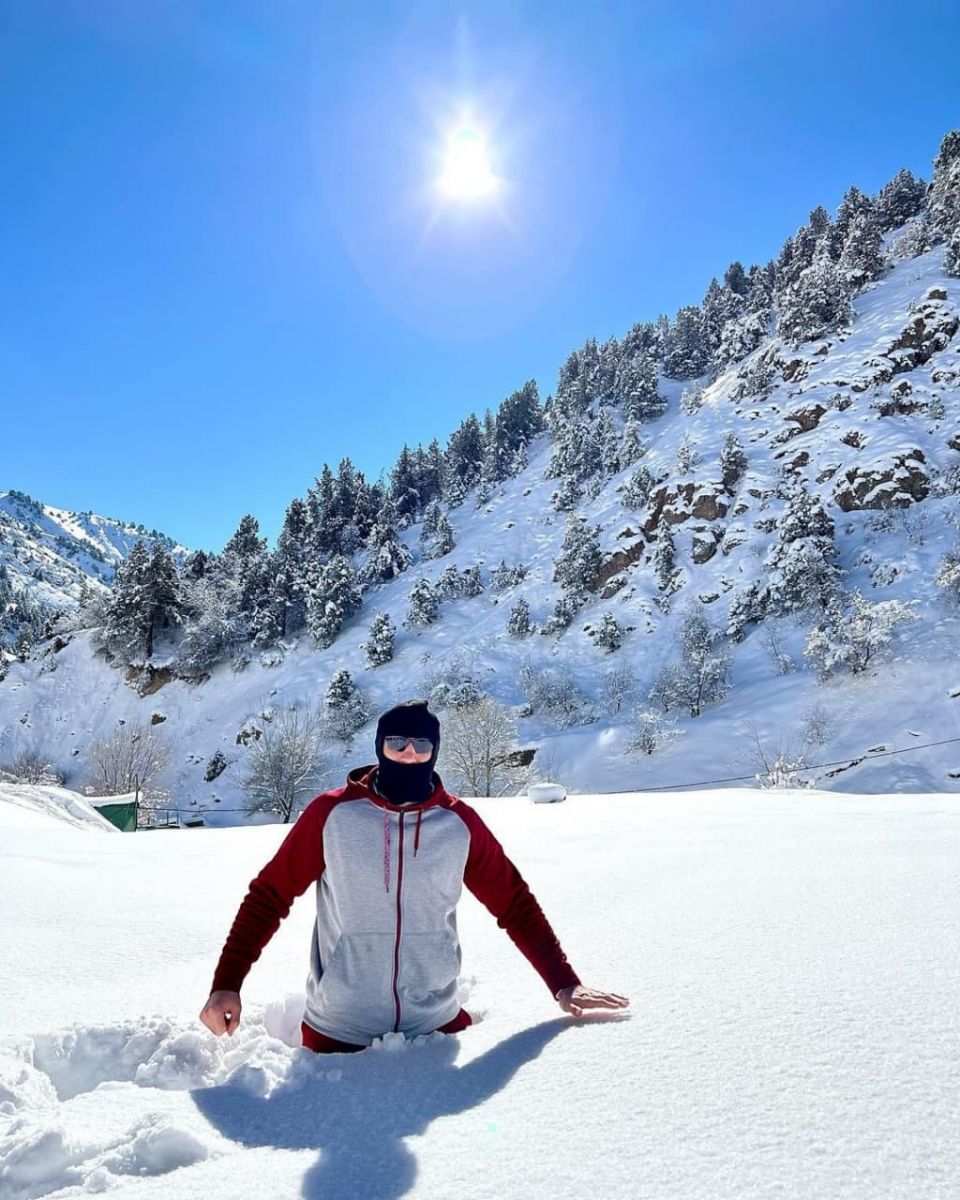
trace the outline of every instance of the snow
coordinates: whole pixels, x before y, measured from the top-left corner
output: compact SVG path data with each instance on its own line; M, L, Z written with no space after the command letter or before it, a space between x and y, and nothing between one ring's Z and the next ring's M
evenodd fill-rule
M727 791L570 797L564 804L535 805L522 798L473 802L528 880L585 983L630 996L630 1010L576 1020L564 1014L488 913L468 894L459 908L464 965L460 996L477 1023L458 1036L385 1037L361 1055L314 1056L295 1045L313 906L309 894L300 899L246 981L242 1025L232 1038L215 1039L197 1021L220 946L248 882L280 843L283 826L92 837L67 824L5 825L0 840L0 1118L0 1195L5 1200L83 1196L233 1200L237 1196L386 1198L602 1196L647 1200L757 1200L786 1195L812 1200L946 1200L960 1189L956 1000L960 971L960 920L956 900L960 805L950 794L838 795L821 791Z
M65 788L50 786L10 784L0 782L0 828L27 828L42 829L67 824L75 828L105 832L118 832L115 826L100 815L84 797ZM116 797L117 802L128 798Z

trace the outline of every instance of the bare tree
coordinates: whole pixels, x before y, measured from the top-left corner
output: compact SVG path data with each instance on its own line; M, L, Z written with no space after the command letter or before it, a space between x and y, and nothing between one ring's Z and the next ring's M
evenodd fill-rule
M736 755L735 760L753 770L758 784L762 789L812 788L817 780L810 776L802 744L779 735L774 745L765 744L757 724L750 720L743 723L741 733L751 743Z
M14 783L33 785L43 785L62 786L65 776L52 765L48 756L35 746L21 748L11 760L0 767L0 771Z
M298 707L290 707L272 712L270 721L264 721L258 737L249 743L247 768L240 781L247 798L245 806L247 813L270 813L278 815L285 824L303 807L305 802L322 790L322 782L330 764L324 752L328 741L322 713Z
M134 792L142 793L169 764L170 751L157 727L140 723L121 722L111 734L94 743L89 752L94 771L93 785L97 793L103 795L116 795Z
M471 706L453 709L444 722L442 749L444 770L450 774L456 787L470 796L497 796L518 791L526 782L527 770L521 763L517 747L516 721L511 710L487 696Z

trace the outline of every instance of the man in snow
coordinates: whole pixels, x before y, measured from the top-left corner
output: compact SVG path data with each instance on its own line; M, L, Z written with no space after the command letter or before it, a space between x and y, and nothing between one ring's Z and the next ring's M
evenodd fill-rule
M212 993L199 1018L214 1034L233 1034L241 1017L240 988L248 971L290 910L293 900L315 883L317 908L302 1030L303 1044L317 1052L360 1051L389 1030L412 1036L436 1031L456 1033L472 1023L456 997L461 955L454 912L464 883L493 914L550 989L561 1008L579 1018L586 1009L621 1009L630 1003L624 997L583 987L532 893L477 813L445 790L434 770L440 744L440 723L422 700L400 704L380 716L376 737L377 765L351 770L346 787L321 794L308 805L273 858L254 879L233 923L214 975Z

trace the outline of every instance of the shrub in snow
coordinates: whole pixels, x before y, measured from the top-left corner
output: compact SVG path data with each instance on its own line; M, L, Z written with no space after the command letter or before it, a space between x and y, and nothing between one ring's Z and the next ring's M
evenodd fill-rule
M512 608L507 621L507 632L512 638L521 639L530 635L534 631L530 619L530 611L528 603L521 596Z
M652 755L658 753L679 737L681 733L673 723L665 721L662 715L652 710L641 710L635 717L631 725L626 749L629 755Z
M9 761L0 766L0 774L13 783L44 786L62 786L65 781L65 775L54 767L46 754L34 747L25 747L17 752Z
M90 750L91 783L98 795L119 795L145 791L166 768L170 760L170 751L164 735L158 727L135 722L121 722L112 733L94 742Z
M612 718L626 708L630 708L637 695L638 682L634 670L627 664L620 664L608 668L601 674L598 687L598 701L602 712Z
M376 613L371 624L367 641L362 647L366 654L368 665L372 667L380 666L392 660L394 655L396 630L393 622L387 613Z
M898 601L870 603L856 589L849 599L849 607L843 608L840 598L830 602L822 621L808 634L804 654L818 669L822 680L841 670L847 670L852 674L861 673L891 643L894 629L903 622L916 619L911 604Z
M792 673L796 670L796 665L793 660L783 647L782 638L782 628L780 622L773 618L769 618L763 625L761 636L761 641L768 654L777 674L781 676Z
M521 669L518 676L518 687L526 703L526 715L541 715L559 728L589 723L596 719L589 702L577 683L571 671L565 667L537 667L526 663Z
M511 710L488 696L469 706L456 708L445 718L441 745L442 775L452 780L457 791L470 796L493 796L515 793L524 786L528 769L522 765L517 749L516 721Z
M480 566L475 564L465 567L461 576L461 585L463 598L470 598L482 595L484 588Z
M738 741L747 747L736 756L755 772L754 777L762 789L813 787L816 781L810 774L803 749L792 742L785 742L781 736L774 745L762 736L756 722L746 721Z
M270 721L264 722L260 737L248 742L246 765L240 781L245 795L245 809L249 814L268 813L278 815L285 824L302 809L306 802L321 791L330 764L325 755L329 742L323 715L317 711L290 707L274 712Z
M700 410L703 404L704 393L701 384L694 382L682 391L680 402L680 411L686 415L693 415Z
M687 709L691 717L699 716L704 705L722 699L728 691L728 675L732 660L732 649L723 633L712 626L698 610L692 610L683 621L679 637L679 655L677 659L661 668L652 685L649 696L651 702L660 706L665 713L679 707Z
M218 778L226 769L228 765L228 761L221 750L217 750L207 762L203 777L205 782L212 782Z
M720 465L725 488L729 491L733 491L746 471L748 464L747 456L739 440L733 432L728 432L725 436L720 453Z
M460 660L455 658L425 679L423 687L431 708L438 712L447 710L474 706L482 699L484 694L471 669Z
M826 745L829 741L833 732L833 722L826 708L820 702L816 702L805 708L801 714L801 740L804 745L819 747Z
M610 652L617 651L621 647L626 631L609 611L602 615L599 625L590 630L589 635L591 639L598 648Z
M944 588L952 597L955 601L960 602L960 546L955 546L944 556L939 565L936 581L939 587Z

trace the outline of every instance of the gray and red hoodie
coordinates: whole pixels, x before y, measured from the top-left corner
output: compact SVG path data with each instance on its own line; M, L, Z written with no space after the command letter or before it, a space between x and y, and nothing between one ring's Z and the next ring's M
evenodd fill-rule
M317 917L312 938L304 1020L317 1031L340 1041L367 1045L390 1030L412 1036L433 1031L460 1012L456 991L461 958L455 911L464 883L492 914L543 979L551 993L580 983L533 894L479 815L463 801L447 793L437 775L433 792L423 803L394 806L376 792L373 766L351 770L345 787L319 795L302 813L275 855L252 882L229 933L214 976L212 990L239 991L248 972L298 896L316 884Z

